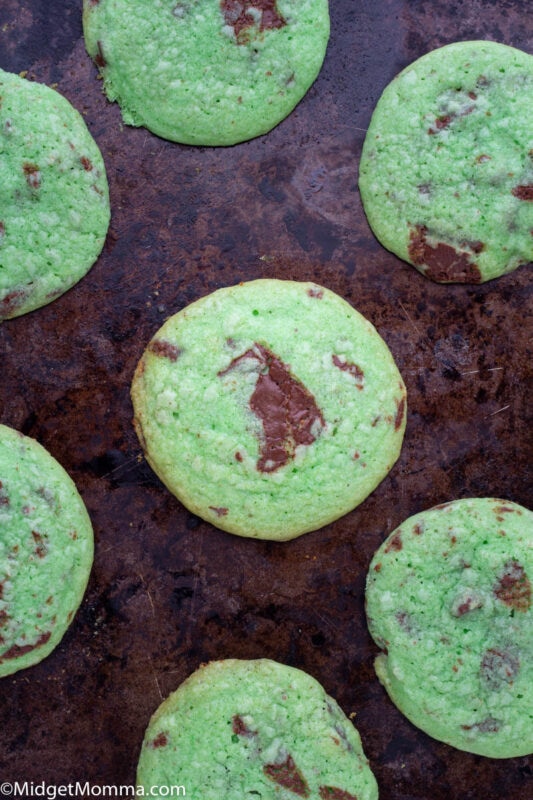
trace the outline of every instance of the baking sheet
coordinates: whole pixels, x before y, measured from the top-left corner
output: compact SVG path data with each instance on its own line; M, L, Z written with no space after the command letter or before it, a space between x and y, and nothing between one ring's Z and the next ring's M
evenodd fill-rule
M372 662L377 651L366 630L363 601L365 574L373 552L389 532L409 516L435 504L466 496L500 496L531 507L531 265L483 286L438 286L383 249L375 240L365 220L357 189L358 160L370 114L383 88L401 68L434 47L461 39L493 39L533 52L531 2L424 2L331 0L332 34L321 75L297 109L269 135L231 148L192 148L165 142L145 130L123 127L118 108L108 103L82 41L81 3L56 0L2 0L0 7L0 67L55 86L82 113L107 163L113 218L101 258L79 285L47 307L0 325L0 421L38 439L73 476L90 512L96 537L95 563L86 597L62 644L41 664L0 681L0 781L26 781L53 786L80 781L96 786L132 784L144 729L156 706L191 672L208 659L268 657L304 669L318 679L353 718L380 787L380 800L495 800L507 795L522 800L533 797L532 757L494 761L454 750L416 730L392 705L375 677ZM374 323L393 353L408 388L408 423L402 455L390 474L364 504L334 524L285 544L243 540L217 530L186 511L162 486L146 464L132 427L129 388L134 369L146 344L167 316L216 288L259 277L313 280L339 293Z

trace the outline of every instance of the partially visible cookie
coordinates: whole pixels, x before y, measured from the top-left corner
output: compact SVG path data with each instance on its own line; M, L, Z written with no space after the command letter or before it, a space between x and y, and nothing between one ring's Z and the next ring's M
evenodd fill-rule
M375 663L377 675L394 703L413 723L431 736L459 749L494 758L521 756L533 753L533 619L532 596L533 564L533 512L517 504L492 497L460 500L429 509L408 519L385 540L374 556L368 574L366 596L368 622L371 635L382 650Z
M46 86L0 70L0 320L18 316L45 305L64 293L84 276L96 260L103 246L110 218L107 178L101 153L79 113L62 95Z
M378 792L376 782L363 751L359 734L337 704L315 679L300 670L266 659L248 661L229 659L209 663L192 674L155 712L146 731L140 755L137 776L137 787L183 786L188 796L205 800L260 797L264 800L293 800L296 796L315 800L377 800Z
M363 204L370 226L380 243L436 282L480 283L508 273L533 259L533 56L512 47L489 41L457 42L429 52L403 70L383 91L372 116L361 155L359 185Z
M0 425L0 677L35 664L49 654L61 640L80 604L88 581L93 559L93 535L91 523L84 504L71 478L54 458L36 441L4 425Z
M165 139L191 145L231 145L266 133L287 116L304 96L318 75L324 59L329 35L329 13L327 0L257 0L247 3L236 0L111 0L83 0L83 19L86 48L102 74L105 92L110 100L118 102L125 124L145 127Z
M150 465L173 494L190 510L225 531L248 537L285 540L316 529L352 510L370 494L387 474L399 456L405 427L406 389L388 347L372 325L348 303L329 290L312 283L265 279L227 287L200 299L167 320L148 345L137 367L132 386L136 430Z

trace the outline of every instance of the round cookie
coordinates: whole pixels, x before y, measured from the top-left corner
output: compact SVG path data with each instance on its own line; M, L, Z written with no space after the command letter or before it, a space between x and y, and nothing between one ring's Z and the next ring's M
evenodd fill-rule
M137 776L137 787L183 786L188 797L210 800L260 797L264 800L290 800L298 796L318 800L378 800L377 784L362 749L359 734L337 704L315 679L300 670L266 659L248 661L229 659L213 662L201 667L165 700L153 716L146 731L140 755Z
M85 506L72 480L56 460L36 441L4 425L0 425L0 677L35 664L47 656L61 640L81 602L88 580L93 558L93 531Z
M371 118L361 155L359 185L364 209L375 236L388 249L436 282L481 283L509 272L533 259L533 56L509 46L489 41L467 41L451 44L429 52L403 70L384 90Z
M318 528L350 511L372 492L398 459L405 427L406 397L404 384L388 348L373 326L338 295L313 283L261 279L222 289L198 300L167 320L146 348L131 384L135 427L149 463L173 494L190 510L220 528L239 535L267 539L286 540Z
M104 164L99 150L79 113L62 95L46 86L0 70L0 320L19 316L47 304L70 288L84 276L96 260L103 246L108 227L110 214L107 182Z
M531 603L531 581L533 577L533 512L512 502L491 498L463 499L429 509L408 519L385 540L374 556L368 574L366 596L368 626L373 638L383 651L375 660L376 673L394 703L410 721L429 735L456 748L492 758L505 758L533 753L533 611Z
M165 139L192 145L231 145L266 133L287 116L304 96L318 75L324 59L329 35L329 13L327 0L259 0L249 5L239 0L163 0L156 2L140 0L83 0L83 19L86 48L100 70L108 98L119 103L125 124L145 127Z

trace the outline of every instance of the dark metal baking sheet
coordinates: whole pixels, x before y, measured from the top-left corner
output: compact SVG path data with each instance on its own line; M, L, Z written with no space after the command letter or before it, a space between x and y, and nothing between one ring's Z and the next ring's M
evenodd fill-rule
M0 67L55 86L81 111L106 160L114 213L103 254L78 286L47 307L0 325L0 420L38 439L71 472L90 511L96 535L95 563L85 601L59 648L41 664L0 681L0 780L62 785L77 780L97 785L132 784L145 725L158 703L203 661L226 657L270 657L312 673L354 718L385 800L495 800L507 796L522 800L533 797L532 757L496 761L457 751L414 729L390 703L373 672L375 649L365 627L363 600L365 574L372 554L386 535L406 517L439 502L466 496L500 496L531 507L531 266L483 286L438 286L387 252L373 238L362 212L357 187L358 159L371 112L383 88L398 70L430 49L458 39L490 38L533 52L532 3L483 0L424 2L331 0L332 34L324 67L314 86L292 115L267 136L228 149L192 148L164 142L145 130L123 127L117 107L107 103L82 41L81 3L63 0L2 0L0 7ZM147 342L167 316L212 289L257 277L312 279L338 292L374 323L391 348L408 388L408 426L402 455L390 475L362 506L334 524L285 545L245 540L220 532L189 513L164 489L147 466L132 428L129 388L133 370Z

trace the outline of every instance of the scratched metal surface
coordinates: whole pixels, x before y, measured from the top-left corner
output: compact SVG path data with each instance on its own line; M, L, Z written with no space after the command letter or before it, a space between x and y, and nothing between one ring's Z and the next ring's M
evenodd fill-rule
M77 779L99 785L132 783L144 729L154 708L201 662L222 657L269 657L301 668L314 675L354 718L379 784L381 800L532 798L532 758L490 760L457 751L416 731L389 702L372 671L376 650L366 630L363 609L364 576L374 548L406 517L439 502L466 496L501 496L531 507L531 267L483 286L436 286L377 245L364 219L357 190L358 158L371 111L382 89L400 68L430 49L457 39L490 38L533 52L533 27L530 0L515 2L331 1L332 33L324 68L314 86L291 116L267 136L229 149L189 148L165 142L143 130L122 127L118 109L106 101L83 44L79 3L57 0L2 0L0 7L0 66L57 87L80 111L101 148L108 169L113 215L107 242L98 263L76 287L48 307L0 325L0 420L38 439L71 472L91 513L97 542L94 566L85 601L59 648L41 664L0 681L0 779L65 784ZM243 540L221 532L188 513L161 485L144 462L132 427L129 388L133 370L147 342L168 315L215 288L258 277L312 279L340 293L374 323L392 350L408 387L408 425L402 456L390 475L363 505L334 524L284 545Z

